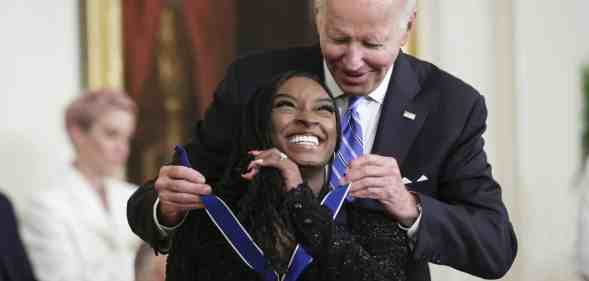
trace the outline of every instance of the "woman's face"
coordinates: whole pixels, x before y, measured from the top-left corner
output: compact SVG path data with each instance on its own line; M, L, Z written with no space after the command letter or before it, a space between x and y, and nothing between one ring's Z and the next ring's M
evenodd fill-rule
M303 77L293 77L283 83L274 96L271 116L272 128L272 143L298 165L309 167L326 165L334 151L337 139L336 117L337 111L327 93L320 84L311 79Z
M105 176L110 176L126 164L129 153L129 143L135 128L135 117L130 112L119 110L110 110L98 116L88 131L82 131L77 141L78 158L84 165L93 169L96 175Z

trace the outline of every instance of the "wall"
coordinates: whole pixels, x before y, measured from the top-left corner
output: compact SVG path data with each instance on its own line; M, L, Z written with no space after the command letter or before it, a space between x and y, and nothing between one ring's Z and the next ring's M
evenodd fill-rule
M58 171L67 163L72 153L63 129L62 114L65 105L80 89L78 2L74 0L50 1L16 0L4 0L0 14L0 34L2 34L2 46L0 50L0 145L0 189L12 197L18 208L23 198L27 193L44 187L58 175Z
M489 109L487 149L496 176L503 186L503 195L515 225L520 247L515 265L503 280L576 280L574 260L575 250L578 190L572 187L572 177L579 161L580 103L579 69L582 62L589 62L589 38L587 34L589 22L583 12L589 11L589 2L580 0L552 1L510 0L463 0L449 1L421 0L419 16L419 51L422 57L431 61L475 86L486 97ZM433 280L479 280L468 275L443 267L433 267Z
M589 11L589 2L584 0L546 1L518 0L513 5L515 29L514 43L515 57L515 69L518 139L517 143L518 175L518 187L522 200L518 201L521 206L521 221L520 236L526 240L521 243L522 276L529 276L537 280L575 280L574 252L577 216L577 192L572 185L573 176L579 160L580 152L579 148L581 119L580 66L582 62L589 63L589 44L587 11Z

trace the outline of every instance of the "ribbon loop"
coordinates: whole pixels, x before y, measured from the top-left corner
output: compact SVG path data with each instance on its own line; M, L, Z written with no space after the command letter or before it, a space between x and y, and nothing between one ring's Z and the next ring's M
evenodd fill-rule
M212 195L205 195L200 197L204 205L207 214L237 254L247 266L264 276L264 281L279 281L279 275L274 271L269 269L265 258L263 252L240 222L227 204L219 197ZM296 281L305 268L314 260L307 253L299 243L293 252L287 273L283 275L280 281ZM349 190L349 186L341 186L330 191L323 199L321 204L329 208L332 212L332 219L335 219L344 202ZM175 148L180 164L186 167L191 167L187 154L182 146L178 145Z

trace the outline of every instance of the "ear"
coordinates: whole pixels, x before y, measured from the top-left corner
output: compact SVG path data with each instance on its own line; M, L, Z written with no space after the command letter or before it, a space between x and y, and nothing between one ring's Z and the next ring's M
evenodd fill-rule
M321 20L322 20L321 17L318 7L315 7L314 10L314 20L315 26L317 33L320 33L321 28L320 30Z
M80 128L76 126L73 126L67 129L67 131L73 144L76 148L82 146L85 141L85 135L86 133Z
M401 46L405 46L409 40L411 32L413 31L416 18L416 9L412 14L408 22L406 30L405 30L401 40Z

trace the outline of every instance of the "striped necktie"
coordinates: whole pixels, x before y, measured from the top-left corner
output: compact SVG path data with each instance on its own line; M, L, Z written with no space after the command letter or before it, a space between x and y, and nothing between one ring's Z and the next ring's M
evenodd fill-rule
M346 169L348 166L350 161L364 154L363 139L363 134L358 113L357 108L362 99L361 97L355 96L348 96L348 107L341 119L341 128L342 136L341 143L331 167L332 172L329 180L330 186L333 189L339 186L340 180L345 174Z

